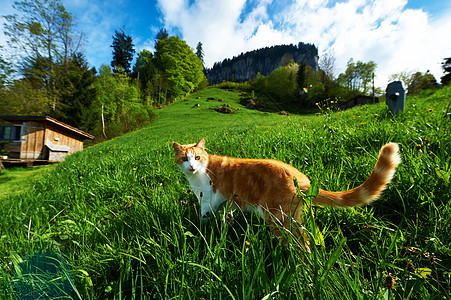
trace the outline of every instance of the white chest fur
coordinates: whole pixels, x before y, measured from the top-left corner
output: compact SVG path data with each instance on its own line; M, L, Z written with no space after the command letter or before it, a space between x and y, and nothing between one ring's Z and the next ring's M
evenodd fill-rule
M220 204L226 200L218 191L214 194L210 178L206 173L202 172L197 172L199 173L187 175L188 180L192 189L196 195L200 203L201 211L202 221L206 219L208 214L216 211Z

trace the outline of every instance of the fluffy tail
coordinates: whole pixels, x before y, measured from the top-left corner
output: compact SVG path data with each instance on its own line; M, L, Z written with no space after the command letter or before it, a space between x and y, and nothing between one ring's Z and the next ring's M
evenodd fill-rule
M388 143L381 148L378 159L373 171L368 179L361 185L348 191L338 192L331 192L319 189L319 195L312 201L317 204L328 205L336 207L351 207L370 203L378 198L386 187L387 184L390 183L394 175L396 168L401 161L399 153L398 154L399 148L396 143Z

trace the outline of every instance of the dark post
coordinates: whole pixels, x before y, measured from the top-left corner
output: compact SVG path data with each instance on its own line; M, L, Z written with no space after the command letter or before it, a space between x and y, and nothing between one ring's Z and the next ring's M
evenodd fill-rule
M372 73L372 103L375 104L375 93L374 78L374 73Z
M401 81L395 81L390 83L389 83L386 90L386 102L390 110L393 115L397 115L398 113L403 111L405 106L405 90L402 85Z

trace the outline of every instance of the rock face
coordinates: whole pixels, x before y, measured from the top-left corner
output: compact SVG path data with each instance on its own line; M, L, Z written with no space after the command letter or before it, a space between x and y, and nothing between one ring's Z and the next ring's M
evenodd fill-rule
M300 43L297 46L293 45L286 45L274 46L247 52L231 59L227 59L214 65L211 69L206 69L205 74L210 84L214 84L219 83L225 80L232 81L246 81L256 77L258 73L265 76L269 75L273 70L286 65L292 60L298 63L303 61L316 70L318 66L318 50L315 45Z

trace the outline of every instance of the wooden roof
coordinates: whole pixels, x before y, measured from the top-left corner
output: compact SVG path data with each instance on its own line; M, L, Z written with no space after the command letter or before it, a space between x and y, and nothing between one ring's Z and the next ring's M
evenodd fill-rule
M61 127L65 128L78 134L83 136L88 139L94 139L95 137L85 132L55 119L51 117L47 116L16 116L0 115L0 119L7 121L47 121L55 124Z

